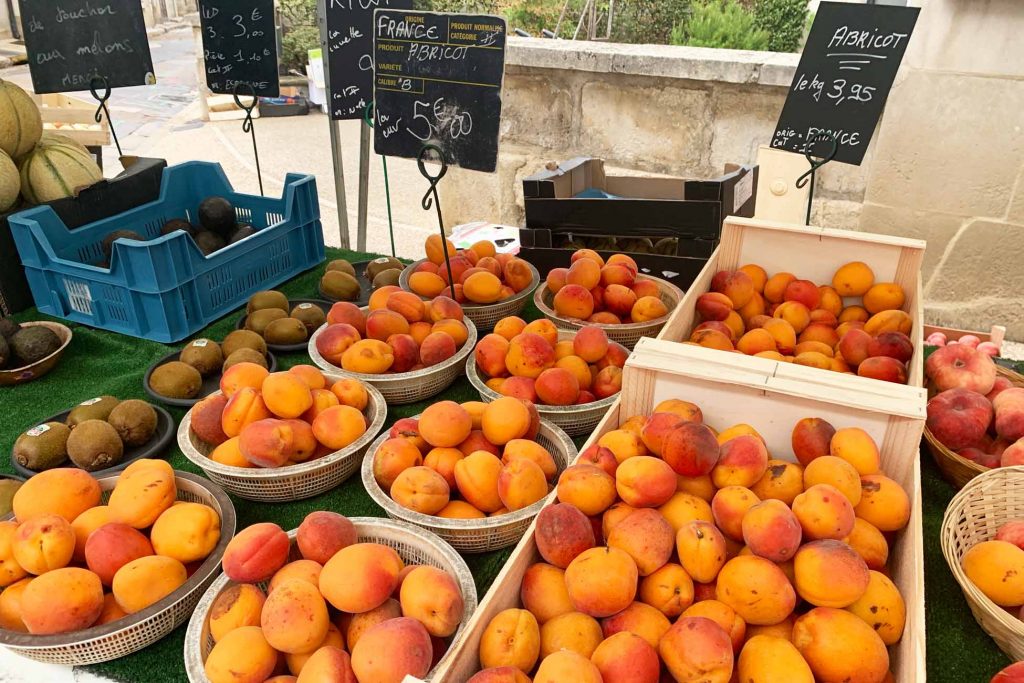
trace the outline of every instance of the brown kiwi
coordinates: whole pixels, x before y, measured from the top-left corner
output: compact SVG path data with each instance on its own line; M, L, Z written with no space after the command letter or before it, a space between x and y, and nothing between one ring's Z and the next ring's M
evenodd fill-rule
M289 303L287 298L282 292L272 290L258 292L250 298L247 305L247 313L251 313L257 310L275 308L287 312L289 308Z
M308 338L308 333L305 324L301 321L294 318L283 318L270 323L265 330L264 337L269 344L282 345L290 345L304 343Z
M304 324L309 334L311 334L326 322L326 315L323 310L315 304L303 303L296 306L291 312L291 317L300 321Z
M365 270L365 277L372 282L378 274L387 270L394 269L404 269L404 265L397 259L393 257L381 257L368 263Z
M106 420L112 410L121 402L115 397L106 395L90 399L79 404L72 409L65 420L65 424L72 429L78 424L89 419L95 419Z
M13 454L15 461L23 467L37 471L42 471L60 466L68 459L67 444L71 431L67 426L57 422L52 422L34 427L19 436L14 445Z
M140 446L148 442L154 435L157 424L157 414L153 407L145 401L132 399L121 402L110 414L107 421L115 429L125 446L132 447Z
M328 271L322 278L320 284L320 288L325 295L333 299L341 301L354 301L359 298L361 291L361 286L354 276L338 271Z
M375 290L385 286L396 286L399 284L399 280L402 270L398 269L389 269L379 273L372 281L372 288Z
M287 311L275 308L271 309L263 309L255 311L247 316L245 325L247 329L257 333L262 336L265 336L265 330L271 322L288 317Z
M238 349L228 356L223 365L223 370L226 371L232 366L239 363L246 362L254 363L263 367L269 369L265 354L262 354L255 350L245 347Z
M262 336L250 330L236 330L227 335L221 344L222 351L225 358L229 357L236 351L243 348L248 348L257 352L259 356L264 356L267 350L266 343Z
M121 461L124 451L124 445L114 427L105 421L97 420L87 420L78 425L68 438L67 444L68 456L76 466L87 471L95 471L115 466Z
M355 277L356 275L354 268L347 260L339 259L329 262L324 272L337 271L346 273Z
M180 354L180 361L192 366L204 376L220 373L224 358L220 346L211 339L196 339L183 348Z
M179 361L174 361L158 366L150 376L150 387L158 394L167 398L188 399L194 398L199 394L202 384L202 378L198 370L187 364Z

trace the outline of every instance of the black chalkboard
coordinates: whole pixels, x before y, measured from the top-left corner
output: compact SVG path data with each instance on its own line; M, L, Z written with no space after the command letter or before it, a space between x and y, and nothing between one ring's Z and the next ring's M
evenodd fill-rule
M834 135L838 143L837 161L858 165L862 162L907 47L919 13L919 8L822 2L819 7L771 143L771 147L804 153L806 142L819 133ZM819 145L813 150L821 154L826 145Z
M27 56L35 93L48 93L88 90L94 77L103 76L110 87L136 86L155 83L154 70L140 0L21 0L21 18Z
M199 0L199 6L207 84L212 93L233 94L237 84L248 84L259 96L274 97L279 95L278 60L273 0ZM239 94L248 94L247 89L242 89Z
M362 119L367 105L373 98L373 14L376 7L406 11L412 8L412 0L321 0L325 3L329 72L329 110L333 120Z
M507 29L505 20L495 16L377 10L374 17L375 89L375 149L378 154L415 158L424 144L433 144L444 150L448 163L473 170L492 172L496 169Z

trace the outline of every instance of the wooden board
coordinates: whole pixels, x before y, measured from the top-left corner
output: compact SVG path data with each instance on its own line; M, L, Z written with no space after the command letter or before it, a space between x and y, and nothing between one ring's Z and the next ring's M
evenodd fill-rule
M712 279L719 270L732 270L751 262L763 267L770 275L784 271L819 284L830 283L834 272L845 263L856 260L866 262L875 273L876 282L896 282L904 291L907 297L903 308L914 321L910 336L916 350L908 366L908 386L900 385L775 361L776 373L815 382L838 380L841 385L871 393L886 392L909 401L923 402L926 397L923 388L923 311L920 273L926 244L922 241L877 234L848 231L729 216L724 223L720 244L658 337L670 341L686 341L699 320L694 306L700 295L709 291ZM731 353L727 356L736 364L747 364L761 359ZM848 299L843 303L850 304L860 299Z
M721 429L740 422L749 423L765 437L772 457L794 461L790 445L792 427L801 417L821 416L837 427L857 426L864 429L878 441L884 472L902 485L911 497L911 522L897 537L890 550L890 573L907 603L907 622L902 641L890 648L891 666L897 683L919 683L925 680L925 635L919 446L923 425L921 418L899 414L899 399L890 397L874 406L860 406L858 395L834 392L818 395L817 388L802 381L775 377L757 368L730 364L708 354L696 359L679 354L685 346L644 338L626 364L621 396L580 452L632 415L648 414L656 403L667 398L681 398L699 404L709 425ZM519 596L521 580L528 567L541 559L534 543L535 525L531 525L474 613L449 665L432 678L436 681L466 681L479 669L478 649L483 631L496 614L505 609L521 607Z
M107 120L104 116L101 122L94 121L97 103L63 94L30 94L40 111L45 131L62 134L88 147L108 145L111 139Z

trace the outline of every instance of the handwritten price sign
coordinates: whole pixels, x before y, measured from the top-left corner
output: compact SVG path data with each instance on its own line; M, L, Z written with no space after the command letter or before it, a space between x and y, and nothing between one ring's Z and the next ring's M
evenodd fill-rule
M271 97L279 95L278 67L273 0L200 0L199 6L207 84L213 93L232 94L237 84L249 84L258 95Z

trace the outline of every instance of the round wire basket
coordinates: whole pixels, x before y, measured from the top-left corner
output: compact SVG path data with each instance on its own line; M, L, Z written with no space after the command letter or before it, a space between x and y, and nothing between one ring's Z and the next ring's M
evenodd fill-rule
M473 576L464 559L440 538L415 526L396 520L368 517L354 517L350 520L355 524L359 542L376 543L392 547L407 565L428 565L441 569L455 578L461 590L464 603L463 617L460 626L453 636L447 653L430 672L436 671L446 664L454 651L454 644L462 634L477 605L477 595ZM225 575L220 575L199 599L186 631L184 652L185 666L190 683L210 683L204 672L204 663L214 645L209 626L210 611L218 596L234 583ZM302 558L294 541L297 531L287 532L292 542L290 561ZM266 582L258 586L265 591Z
M384 509L388 516L429 530L462 553L480 553L493 551L516 544L527 530L533 519L550 499L550 495L525 508L498 516L481 519L452 519L418 513L400 506L378 484L373 474L373 461L376 451L390 436L385 432L368 448L362 463L361 474L365 489L377 504ZM569 437L559 428L542 419L540 429L535 441L549 451L557 467L556 477L577 458L577 449Z
M991 636L1001 650L1014 661L1024 659L1024 622L1018 618L1016 608L1012 613L995 604L968 578L962 567L962 558L970 548L980 542L994 539L999 528L1004 523L1024 518L1024 466L994 468L981 473L966 483L951 501L944 514L940 535L941 548L950 570L960 587L975 619L982 629Z
M328 325L322 326L313 334L308 343L308 353L315 365L327 372L343 377L354 378L376 388L388 404L401 405L421 401L441 393L463 373L466 357L471 355L477 340L477 330L473 321L467 318L463 320L468 332L467 340L454 356L438 364L419 370L402 373L392 373L378 375L350 372L332 364L322 356L316 347L317 340Z
M136 652L158 641L189 619L201 597L219 571L222 555L235 530L236 518L234 507L226 493L211 482L193 474L176 471L177 500L201 503L212 507L220 516L220 537L216 547L184 584L163 599L144 609L109 623L70 633L51 635L34 635L0 629L0 644L19 655L34 660L68 666L84 666L115 660ZM98 479L105 504L118 479L118 475Z
M656 337L667 322L676 308L682 300L684 292L666 280L643 274L638 274L637 280L652 280L658 285L660 298L669 311L665 316L649 322L620 324L595 324L605 331L609 339L619 343L631 351L641 337ZM596 325L579 319L562 317L553 310L553 296L544 283L534 291L534 302L539 311L559 328L574 331L588 325Z
M202 469L208 478L235 495L248 500L271 502L289 502L311 497L335 488L356 472L362 453L384 425L388 406L384 398L373 386L367 386L369 401L363 412L368 425L363 435L347 447L308 462L276 468L244 468L219 463L207 457L215 448L202 441L191 429L191 410L183 417L177 432L178 445L185 457ZM324 373L330 381L337 381L341 376Z
M563 406L553 406L534 403L541 417L562 429L569 436L589 435L603 418L618 397L618 393L615 395L586 404ZM478 368L474 356L470 356L466 363L466 374L469 381L478 392L482 401L489 403L503 396L487 386L485 377ZM576 332L559 329L559 341L572 340Z
M479 304L465 303L461 304L466 317L473 321L480 331L490 331L502 318L520 315L529 301L530 296L538 286L540 282L540 274L535 266L527 262L532 274L531 282L525 289L511 297L493 304ZM409 277L418 265L424 263L427 259L422 259L409 265L401 274L399 280L399 285L403 290L410 291L409 282ZM440 295L450 295L450 291L446 289Z

